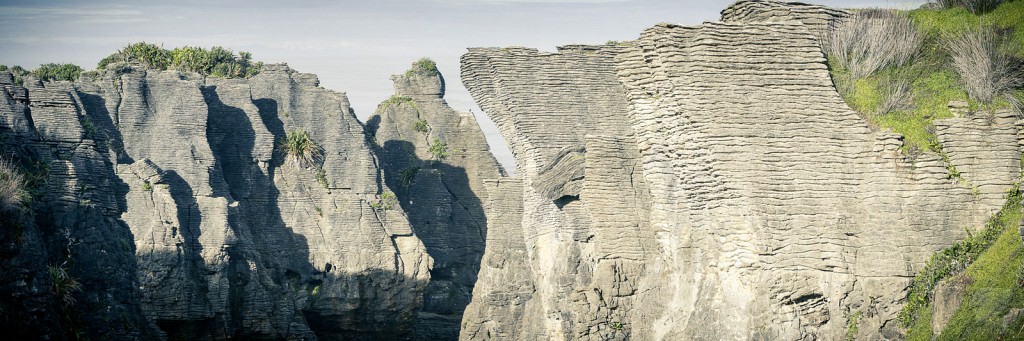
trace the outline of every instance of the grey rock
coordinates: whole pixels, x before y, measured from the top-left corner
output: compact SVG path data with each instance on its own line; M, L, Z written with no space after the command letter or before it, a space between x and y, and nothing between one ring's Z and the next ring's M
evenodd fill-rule
M2 252L0 267L4 274L0 282L5 298L0 304L6 335L13 338L62 340L79 338L84 335L94 339L117 340L159 339L165 335L145 316L141 308L141 294L135 274L137 267L131 231L119 217L124 202L119 198L125 189L123 183L113 175L115 166L108 158L109 150L89 128L86 106L69 82L45 83L26 81L27 87L14 86L8 77L0 77L0 144L3 152L1 157L15 162L30 180L28 185L33 197L29 206L19 212L3 212ZM56 273L66 273L69 280L60 283L79 283L78 290L71 284L55 285Z
M799 22L805 25L809 31L820 39L826 36L829 30L833 28L845 18L851 15L850 11L818 5L795 2L768 0L739 0L721 11L721 21L726 22L742 23L749 22L755 23L762 22Z
M1019 320L1024 312L1022 309L1016 308L1012 308L1002 319L1002 327L1005 332L1008 329L1012 326L1014 322Z
M414 338L425 340L458 339L463 310L470 301L480 267L488 224L482 205L487 195L483 180L504 177L504 171L491 154L484 136L472 114L452 110L443 99L444 81L443 76L414 65L408 73L393 76L396 97L380 105L368 122L368 128L373 134L385 180L396 195L397 205L408 214L410 224L434 261L429 285L424 293L423 307L418 314ZM439 160L430 153L431 146L436 141L445 143L448 156Z
M957 276L941 282L937 284L933 292L932 301L932 317L931 322L933 334L937 337L945 328L963 302L964 296L970 279L966 276Z
M662 23L645 31L629 46L562 47L554 54L523 48L474 48L462 57L462 79L477 102L497 124L517 159L521 196L488 199L490 233L502 225L502 238L489 239L473 300L464 316L462 339L839 339L845 335L848 313L862 311L858 339L898 338L894 325L912 277L932 253L966 237L964 225L977 230L1005 201L1002 195L1019 177L1020 124L1009 112L992 112L935 122L936 132L949 161L929 152L912 159L900 152L901 136L887 131L875 131L845 104L832 85L817 34L846 12L816 6L766 1L742 1L723 12L723 21L688 27ZM578 173L557 170L561 150L582 145L586 149L579 195L554 203L551 188ZM510 249L523 250L516 265L486 266ZM960 171L961 177L949 179L950 166Z
M583 181L585 177L585 167L586 149L582 146L575 146L573 147L568 147L557 153L551 162L540 170L538 174L538 180L534 184L536 191L543 196L553 201L566 197L578 197L582 189Z
M61 257L57 247L35 245L72 241L70 273L84 285L73 309L85 319L80 329L95 339L370 339L411 337L433 262L402 211L375 208L386 188L363 126L352 113L345 95L318 87L315 75L298 73L283 65L267 65L261 74L249 79L205 78L197 74L132 68L126 71L107 70L73 84L28 82L27 95L18 95L21 88L4 83L0 137L21 157L48 163L45 194L33 211L53 221L38 228L41 241L21 245L23 255L45 252L52 261ZM306 131L324 152L323 159L304 169L285 162L286 155L278 146L289 131ZM24 264L26 276L39 276L40 264ZM39 323L64 323L59 317Z
M462 77L472 95L494 121L510 143L521 179L496 182L501 197L489 196L487 250L472 301L464 316L462 339L603 339L646 338L641 321L652 320L629 313L643 311L636 299L650 250L657 249L655 233L650 227L650 194L641 170L642 161L628 117L629 107L615 70L615 56L627 48L619 45L561 47L558 53L542 53L532 49L471 49L463 58ZM642 305L657 305L657 299Z

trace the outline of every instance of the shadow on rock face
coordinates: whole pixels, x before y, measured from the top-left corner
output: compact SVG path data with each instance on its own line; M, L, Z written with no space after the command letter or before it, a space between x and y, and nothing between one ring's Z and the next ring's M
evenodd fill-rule
M424 294L424 304L417 320L416 339L458 339L462 314L471 299L485 245L486 224L481 201L469 186L469 180L465 169L449 165L443 161L418 159L414 145L408 141L388 140L378 151L388 187L394 190L400 205L407 214L416 234L420 238L434 262L430 282Z
M171 171L165 172L164 177L171 190L183 226L185 259L199 261L191 278L196 287L187 291L196 293L190 298L200 301L189 308L210 305L211 315L187 313L188 319L160 319L156 321L170 340L216 340L220 339L273 340L288 338L317 338L322 340L409 339L418 301L409 298L426 284L393 271L373 269L357 273L345 273L331 264L311 264L310 244L304 235L295 233L281 210L283 199L274 173L282 171L282 155L274 154L269 162L258 163L253 157L257 141L254 125L263 124L277 142L285 137L285 127L278 116L276 100L254 99L261 122L253 122L244 110L223 103L214 86L201 88L209 111L206 134L215 160L210 179L213 195L227 199L227 221L222 225L230 230L221 249L225 259L212 264L208 258L203 265L202 245L191 237L219 231L199 231L201 215L189 186ZM181 254L169 253L150 257L181 257Z

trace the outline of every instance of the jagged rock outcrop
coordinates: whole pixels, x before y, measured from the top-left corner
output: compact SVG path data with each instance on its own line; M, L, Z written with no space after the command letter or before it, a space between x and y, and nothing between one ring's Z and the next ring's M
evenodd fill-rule
M126 185L114 175L114 165L106 156L106 148L88 137L95 132L79 123L86 117L85 106L71 84L66 82L44 84L31 78L25 80L25 86L14 86L10 72L0 72L0 132L1 158L14 162L26 178L32 198L28 209L3 212L0 257L0 287L3 293L0 305L5 333L11 338L60 340L79 339L85 335L95 339L113 340L156 339L163 335L156 326L143 316L136 272L135 247L130 229L119 218L124 202L117 197Z
M26 90L6 85L3 135L24 139L13 144L49 148L21 156L49 165L47 194L57 202L39 206L72 208L53 213L56 227L67 228L74 241L70 273L84 284L75 312L92 312L92 306L105 305L102 314L90 315L82 330L97 338L244 339L365 339L409 337L428 281L431 259L401 211L380 209L381 194L389 191L382 179L372 150L344 95L318 87L316 76L296 72L282 65L266 65L258 76L247 79L204 78L196 74L138 68L104 70L74 83L35 83ZM280 145L289 132L306 132L324 155L304 168L284 161L289 157ZM117 321L117 315L133 318L123 323L98 323L99 318ZM18 107L16 96L30 105ZM124 325L126 330L109 328Z
M816 34L820 29L790 18L744 14L742 22L710 22L694 27L660 24L645 31L629 46L566 46L551 54L523 48L472 48L462 59L463 79L474 98L498 125L515 155L521 180L516 192L488 199L490 235L474 297L464 316L463 339L772 339L840 339L846 334L850 316L860 311L858 339L900 338L894 321L913 275L932 253L966 236L965 227L975 229L1002 206L1004 192L1020 177L1020 129L1016 118L1008 112L978 112L971 117L937 121L935 130L949 161L929 152L912 160L900 151L901 136L871 129L835 92ZM834 13L828 9L763 1L743 1L737 6L787 8L783 13ZM576 148L584 166L564 165L569 148ZM511 252L522 254L526 261L492 262ZM753 9L731 8L723 12L726 21Z
M463 310L470 301L484 249L488 225L482 203L487 196L483 180L505 176L504 171L491 154L484 136L472 114L452 110L444 100L444 80L441 74L417 62L409 72L394 76L395 96L380 105L367 124L378 146L377 154L388 185L396 194L395 210L402 209L408 213L409 221L434 261L429 285L424 293L424 305L418 315L415 330L415 338L425 340L458 339Z

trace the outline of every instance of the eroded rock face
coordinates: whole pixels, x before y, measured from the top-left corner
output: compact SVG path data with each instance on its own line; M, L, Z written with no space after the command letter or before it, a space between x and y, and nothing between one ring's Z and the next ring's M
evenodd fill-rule
M428 280L432 261L401 210L380 209L381 194L387 192L363 128L352 113L345 95L320 88L314 75L298 73L283 65L267 65L259 75L247 80L204 78L197 75L137 68L125 73L104 71L73 84L36 84L25 96L32 103L21 117L16 110L4 110L5 135L37 134L40 141L50 141L51 157L35 157L50 165L50 181L66 184L66 188L92 187L62 196L56 188L53 195L84 212L100 212L116 237L104 238L89 226L68 225L84 250L72 250L73 257L111 263L123 280L111 280L112 275L75 263L71 273L86 282L92 275L110 283L110 297L127 297L112 307L131 310L137 329L156 323L148 335L163 333L170 339L273 339L296 338L344 339L409 338ZM306 132L323 151L323 158L303 167L285 161L289 156L279 146L289 132ZM127 259L112 259L87 252L108 252L103 243L113 244ZM96 222L61 211L55 218L82 224ZM84 287L83 294L98 295L104 291ZM6 92L9 104L18 88Z
M491 154L484 136L472 114L453 111L444 100L444 81L442 75L415 64L408 73L391 77L395 83L395 97L381 104L368 122L368 127L373 133L386 184L396 193L395 211L400 208L408 213L409 221L434 261L430 283L424 293L424 306L417 316L414 338L426 340L458 339L463 310L470 302L484 250L488 222L483 209L483 202L487 196L483 180L501 178L505 172ZM441 148L446 155L441 159Z
M72 85L66 82L44 84L30 78L25 80L25 86L15 86L10 73L0 71L0 142L3 160L14 162L27 178L32 199L27 208L0 212L0 242L0 289L4 293L0 305L3 326L7 337L22 339L45 339L56 340L77 339L84 335L95 339L114 340L157 339L164 334L143 316L132 233L119 217L125 202L119 198L127 186L114 175L114 164L108 160L108 148L91 138L96 132L80 122L86 117L86 105Z
M473 301L464 315L463 339L560 339L840 339L847 331L849 315L861 311L859 339L898 338L894 321L913 275L931 253L965 237L964 227L977 228L1003 205L1005 191L1019 178L1019 128L1010 112L983 113L936 122L936 132L950 163L931 153L910 160L900 150L901 136L871 129L835 92L814 28L796 19L776 20L771 16L747 15L743 22L714 22L692 27L661 24L644 31L630 46L567 46L552 54L519 48L471 49L462 59L463 78L473 97L498 125L516 157L520 180L507 182L517 190L488 198L490 235ZM582 159L582 171L565 156L573 147ZM514 253L526 261L500 262L495 259ZM961 179L949 179L948 166L961 170ZM818 8L808 13L832 13Z

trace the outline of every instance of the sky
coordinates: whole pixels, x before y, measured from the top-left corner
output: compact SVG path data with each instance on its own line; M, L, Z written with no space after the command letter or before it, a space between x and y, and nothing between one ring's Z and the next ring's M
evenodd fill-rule
M496 157L510 171L514 170L514 160L495 126L474 103L459 78L459 59L468 47L526 46L552 52L556 46L571 44L601 44L611 40L633 40L644 29L661 22L691 25L719 19L720 12L734 0L329 0L284 1L280 0L186 0L182 1L122 0L0 0L0 65L20 65L29 70L43 63L73 63L92 70L100 59L131 43L144 41L170 48L182 46L222 47L252 53L255 60L273 63L284 62L297 71L318 74L322 87L346 93L358 117L365 122L378 104L394 94L389 75L401 73L422 56L435 60L446 81L448 103L454 110L474 112ZM925 0L811 0L807 2L843 8L879 7L909 9L919 7Z

